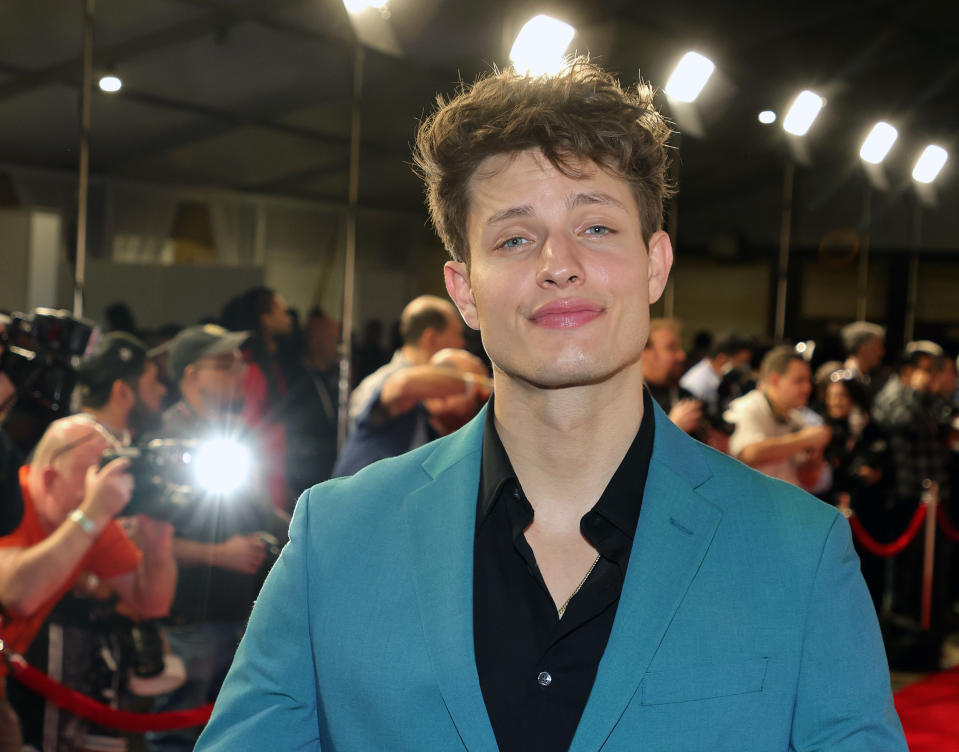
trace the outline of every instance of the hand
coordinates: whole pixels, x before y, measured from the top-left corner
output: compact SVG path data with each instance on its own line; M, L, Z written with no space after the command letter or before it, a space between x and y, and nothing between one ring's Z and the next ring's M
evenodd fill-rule
M669 413L669 419L682 430L687 433L691 433L699 428L703 419L702 410L702 403L696 400L688 399L682 399L676 403Z
M867 465L862 465L857 469L856 474L864 481L866 485L870 486L874 485L880 481L882 477L882 470L871 467Z
M263 564L266 555L265 544L257 534L236 535L222 543L216 545L214 556L213 565L221 568L248 574L255 574Z
M932 376L929 371L919 368L915 368L910 375L908 381L909 386L916 391L921 392L930 391L932 387Z
M828 444L832 437L832 429L824 425L810 426L801 430L799 435L805 442L808 449L816 451L821 450Z
M101 529L121 511L129 501L133 488L133 478L127 471L129 467L129 458L117 458L101 469L94 465L87 469L85 480L85 493L79 508Z

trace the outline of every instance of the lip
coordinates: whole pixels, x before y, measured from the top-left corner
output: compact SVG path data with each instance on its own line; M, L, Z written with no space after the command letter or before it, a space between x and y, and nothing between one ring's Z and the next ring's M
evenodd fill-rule
M603 307L595 302L583 299L568 298L551 301L540 306L533 311L529 318L537 326L550 329L566 329L575 328L587 324L601 315L603 311Z

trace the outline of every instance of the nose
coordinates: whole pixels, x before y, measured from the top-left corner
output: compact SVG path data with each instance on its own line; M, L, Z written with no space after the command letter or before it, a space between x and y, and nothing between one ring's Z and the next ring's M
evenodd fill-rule
M581 284L584 280L584 268L574 240L561 234L549 236L544 243L540 252L539 267L537 273L537 282L540 286L564 288L572 285Z

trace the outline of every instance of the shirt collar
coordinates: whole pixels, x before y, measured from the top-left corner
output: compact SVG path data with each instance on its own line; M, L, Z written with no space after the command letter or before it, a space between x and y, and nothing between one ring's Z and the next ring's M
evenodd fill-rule
M654 422L652 402L648 389L643 388L644 414L638 430L625 456L591 512L597 512L630 538L634 536L640 511L653 446ZM518 482L509 458L495 428L493 396L487 409L482 451L481 472L477 505L477 530L487 517L501 495L501 491L506 484Z

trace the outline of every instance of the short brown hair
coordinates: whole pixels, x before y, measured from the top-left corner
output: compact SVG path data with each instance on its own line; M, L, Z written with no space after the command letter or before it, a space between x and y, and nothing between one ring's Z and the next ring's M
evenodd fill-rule
M773 348L764 356L761 362L759 370L759 381L763 382L767 381L771 374L775 373L781 376L786 373L791 362L796 361L803 363L807 363L801 354L796 351L794 347L787 345L781 345Z
M414 168L426 183L428 209L437 232L454 260L470 262L466 230L469 182L480 163L489 157L538 148L554 167L569 178L582 177L575 161L585 158L629 182L636 199L644 240L648 242L651 235L662 227L663 200L673 192L667 177L666 143L672 131L653 104L653 89L641 81L634 91L624 91L615 77L584 58L576 59L557 75L523 76L513 70L493 71L470 86L464 84L449 102L439 95L436 109L419 127L414 154Z

